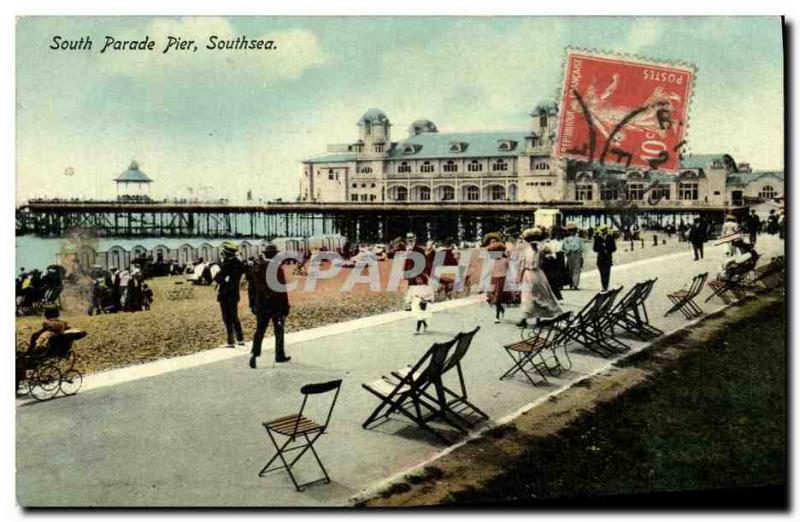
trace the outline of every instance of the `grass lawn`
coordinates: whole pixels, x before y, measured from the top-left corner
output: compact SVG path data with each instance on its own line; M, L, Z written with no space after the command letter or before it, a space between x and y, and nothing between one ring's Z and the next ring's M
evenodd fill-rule
M509 461L502 473L482 485L451 494L446 502L471 503L535 504L550 499L564 505L569 498L593 499L599 503L616 495L784 485L786 480L786 347L784 302L781 298L760 309L757 313L716 334L640 384L579 417L556 434L544 437L531 437L518 458ZM673 339L673 346L688 342L685 335ZM689 502L704 502L700 495ZM737 504L737 498L732 496L729 505Z

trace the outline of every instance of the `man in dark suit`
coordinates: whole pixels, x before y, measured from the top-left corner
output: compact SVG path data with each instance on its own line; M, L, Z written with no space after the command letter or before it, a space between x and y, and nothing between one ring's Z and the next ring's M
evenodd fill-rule
M703 258L703 245L707 238L706 235L706 227L700 218L695 218L695 219L689 231L688 237L693 247L694 255L694 260L696 261Z
M603 291L607 291L610 283L610 277L611 267L613 263L613 254L616 250L616 245L614 236L607 224L602 224L594 236L593 250L597 253L597 266L600 273L602 287Z
M749 238L751 246L755 246L757 238L757 235L760 230L761 225L761 221L755 210L752 210L746 221L747 227L749 234Z
M245 264L237 257L238 245L226 241L222 246L220 268L213 279L217 286L217 299L221 308L223 322L225 326L227 338L226 346L232 348L235 340L237 344L244 345L244 338L241 323L238 316L238 309L241 280L246 268Z
M275 259L278 253L277 246L267 243L264 253L255 263L248 275L248 293L251 311L256 317L257 324L254 336L249 364L251 368L256 368L256 358L261 355L261 347L264 336L271 320L275 331L275 361L279 363L287 362L292 358L285 355L284 348L284 330L285 320L289 313L290 308L282 259ZM270 284L268 277L276 279L278 284ZM276 262L279 266L271 266Z

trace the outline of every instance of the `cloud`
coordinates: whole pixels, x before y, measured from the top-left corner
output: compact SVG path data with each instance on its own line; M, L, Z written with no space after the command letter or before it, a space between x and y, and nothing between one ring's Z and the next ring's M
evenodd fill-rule
M98 57L98 64L108 72L145 81L151 84L177 81L206 82L226 82L236 77L244 76L263 83L269 83L298 77L307 69L321 65L326 60L314 33L303 29L282 30L259 34L239 34L227 19L215 17L190 17L177 19L154 19L144 27L136 27L111 35L118 40L141 40L148 37L155 42L155 51L128 51L116 52L108 50ZM233 40L240 36L252 40L272 40L276 48L272 50L207 49L210 36L215 36L220 40ZM172 50L162 53L170 37L179 38L183 41L194 41L197 50ZM99 51L105 43L104 39L95 43ZM158 58L154 59L153 53L158 53Z

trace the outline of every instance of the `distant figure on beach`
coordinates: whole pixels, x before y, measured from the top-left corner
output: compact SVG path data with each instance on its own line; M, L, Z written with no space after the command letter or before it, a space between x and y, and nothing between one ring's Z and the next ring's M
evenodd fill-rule
M614 235L607 224L601 224L594 236L593 250L597 253L597 259L596 263L600 274L602 290L607 292L610 282L610 275L613 262L613 254L616 250L616 244Z
M275 361L279 363L287 362L292 358L285 355L284 346L284 333L285 321L290 311L289 299L285 288L286 282L283 262L275 258L279 251L274 244L268 243L262 255L255 263L248 275L248 294L251 311L256 317L256 325L249 364L250 368L256 368L256 360L261 354L263 338L271 321L275 332ZM273 269L278 285L270 285L268 278L272 273ZM273 263L281 263L278 267L270 268Z
M236 255L239 247L234 243L226 241L222 244L220 268L213 280L217 285L217 301L219 302L227 337L226 347L234 348L234 336L237 345L244 345L244 338L241 323L238 316L239 291L241 278L245 271L245 265Z

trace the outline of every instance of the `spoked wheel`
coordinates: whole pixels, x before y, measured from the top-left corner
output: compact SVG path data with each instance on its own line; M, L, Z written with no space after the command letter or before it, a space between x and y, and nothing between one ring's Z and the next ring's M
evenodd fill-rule
M51 399L58 393L62 375L59 369L55 366L49 363L44 365L33 371L29 378L29 386L31 396L40 401Z
M69 396L74 395L78 392L82 385L83 379L81 372L74 369L69 369L61 377L61 381L59 387L63 394Z

